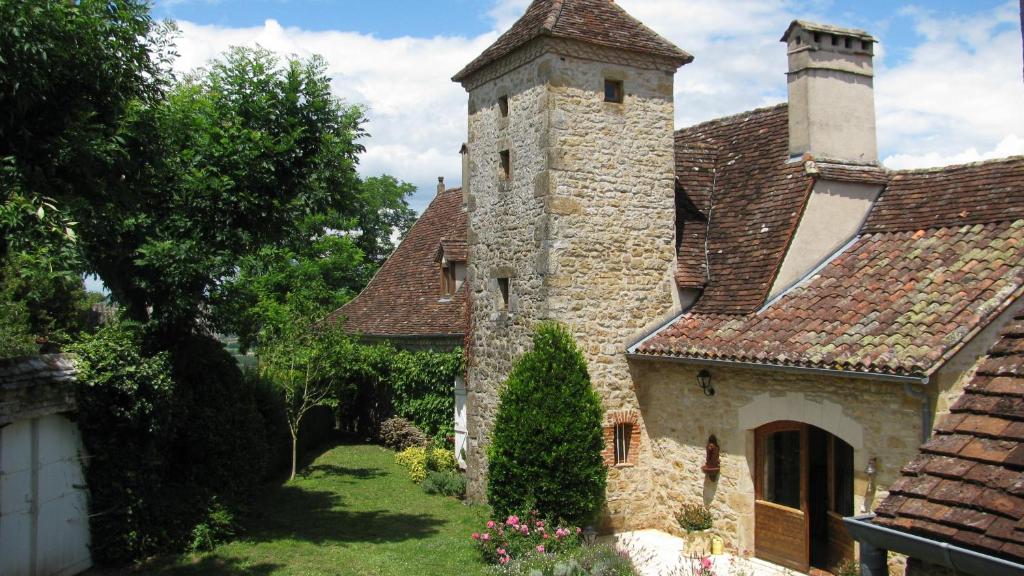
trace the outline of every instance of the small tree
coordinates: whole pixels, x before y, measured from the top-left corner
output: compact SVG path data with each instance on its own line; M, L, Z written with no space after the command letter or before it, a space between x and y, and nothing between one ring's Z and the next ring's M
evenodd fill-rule
M319 406L336 406L335 384L336 376L332 366L339 344L344 341L344 336L336 329L314 330L305 319L296 317L277 327L272 337L265 332L267 340L260 347L261 376L270 380L279 388L284 397L286 418L291 438L291 468L289 480L293 480L296 476L298 436L303 417L313 408Z
M501 394L489 454L488 499L496 513L503 515L534 509L547 518L582 524L590 522L603 506L607 471L603 462L602 408L600 398L592 388L585 361L572 336L564 327L554 323L544 323L539 326L533 337L533 350L525 354L515 365Z

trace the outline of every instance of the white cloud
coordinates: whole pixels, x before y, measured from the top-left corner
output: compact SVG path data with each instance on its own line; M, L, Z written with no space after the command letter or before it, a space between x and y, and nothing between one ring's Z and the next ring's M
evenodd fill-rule
M909 10L904 12L914 19L916 29L925 39L915 47L904 63L888 68L882 60L875 80L879 143L882 151L888 151L886 162L890 167L924 167L1024 153L1020 145L1024 137L1024 85L1021 78L1021 36L1018 3L1014 0L991 10L960 18L938 18L923 10Z
M433 196L437 176L444 175L451 186L460 183L460 164L457 150L466 137L466 95L462 88L448 79L513 23L527 7L528 0L497 1L490 13L495 30L473 38L454 36L382 39L356 32L286 29L270 19L262 27L232 28L180 22L178 70L188 70L204 64L232 46L258 44L282 54L324 55L337 94L351 103L365 104L370 121L361 170L365 175L388 173L421 187L413 204L420 210ZM880 149L891 167L920 166L1021 152L1024 129L1024 97L1020 74L1021 40L1015 0L996 9L960 19L942 19L920 9L906 12L924 39L899 65L886 66L885 29L878 31L882 41L877 54L876 98ZM682 68L676 78L677 126L681 126L778 102L786 99L786 54L779 38L793 18L823 19L819 7L828 7L827 0L799 4L792 0L619 0L624 9L696 57L694 62Z
M457 185L462 174L458 149L466 137L466 96L461 86L450 81L450 77L494 40L494 33L474 38L449 37L380 39L366 34L335 31L316 32L284 27L274 20L267 20L262 27L232 28L177 22L182 32L178 42L179 58L174 67L180 71L187 71L206 64L232 46L258 44L277 53L308 57L316 53L325 57L335 93L350 103L365 105L369 121L367 128L372 137L364 141L368 151L362 156L360 170L365 175L388 173L418 186L421 191L414 200L416 209L422 209L434 194L437 176L445 176L448 184Z
M883 163L888 167L894 169L909 169L942 166L968 163L1017 155L1024 155L1024 139L1012 133L999 141L994 148L980 152L976 147L971 146L965 150L948 155L937 152L927 152L923 154L894 154L885 158Z

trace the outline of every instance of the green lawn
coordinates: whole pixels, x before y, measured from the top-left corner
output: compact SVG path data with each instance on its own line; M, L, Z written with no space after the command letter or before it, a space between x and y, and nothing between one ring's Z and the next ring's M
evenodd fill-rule
M256 503L246 530L236 541L222 545L208 554L183 557L150 566L143 573L176 576L224 575L235 576L302 575L425 575L482 574L484 566L469 536L486 521L487 509L481 506L467 506L451 498L426 495L394 462L394 452L372 445L339 445L318 456L294 482L271 488Z

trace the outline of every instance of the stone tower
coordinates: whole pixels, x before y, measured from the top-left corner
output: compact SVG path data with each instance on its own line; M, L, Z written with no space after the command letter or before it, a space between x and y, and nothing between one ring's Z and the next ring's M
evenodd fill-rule
M679 308L674 283L674 124L673 81L676 70L693 58L631 17L611 0L535 0L513 27L453 78L469 92L467 159L471 308L471 334L468 339L468 494L482 500L486 491L486 445L500 389L514 361L529 347L532 330L540 320L553 319L568 325L585 354L593 383L610 418L637 418L638 456L634 465L611 466L608 493L610 517L616 527L643 524L641 502L650 483L643 453L649 449L625 352L634 341Z

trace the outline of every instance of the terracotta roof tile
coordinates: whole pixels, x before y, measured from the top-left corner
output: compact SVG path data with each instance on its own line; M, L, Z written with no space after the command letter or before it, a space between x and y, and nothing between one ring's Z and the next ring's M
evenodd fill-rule
M922 453L914 461L919 464L915 475L907 472L891 487L890 494L876 509L874 522L899 530L911 532L1018 562L1024 561L1024 455L1024 444L1018 436L1006 435L1012 426L1024 419L1024 413L1018 411L1008 416L994 411L1014 404L1024 393L1024 371L1012 367L1024 365L1024 356L1011 351L1016 349L1008 339L1019 338L1019 330L1010 329L990 348L988 357L943 422L938 426L934 438L921 447ZM1013 375L1001 377L999 386L993 386L992 372ZM1024 318L1022 313L1013 320L1017 327Z
M709 314L744 314L756 310L766 298L809 193L812 178L806 174L802 163L788 162L788 107L784 104L715 120L677 131L675 136L676 156L676 174L686 201L699 210L699 214L684 221L679 244L677 278L682 286L707 285L695 310ZM710 273L705 268L705 230L709 231L707 251Z
M462 189L452 189L437 195L393 253L362 292L354 299L327 317L329 322L343 321L345 330L354 333L384 336L412 336L463 335L468 325L465 301L465 285L451 298L442 298L440 294L440 272L435 256L444 242L453 249L465 245L467 225L466 215L462 208Z
M658 356L724 360L921 376L935 369L943 357L960 346L972 327L984 325L1002 310L1002 306L1024 286L1024 253L1008 240L1024 237L1024 220L918 231L865 234L814 276L759 312L740 315L704 313L700 304L638 346L637 353ZM991 359L982 368L982 376L1024 375L1024 364L1003 357ZM1024 409L1024 397L1002 399L987 408L999 417Z
M603 46L664 57L676 61L681 65L692 60L690 55L656 33L631 16L611 0L534 0L520 19L488 48L453 77L453 81L461 81L487 65L509 54L532 40L542 36L571 39Z
M886 191L877 203L864 227L864 232L891 232L994 222L1024 218L1024 155L1006 159L924 170L892 172Z

